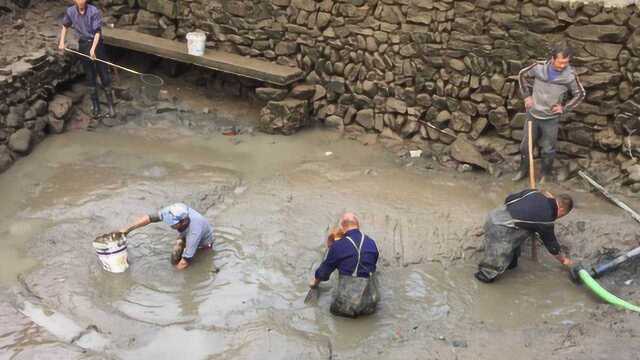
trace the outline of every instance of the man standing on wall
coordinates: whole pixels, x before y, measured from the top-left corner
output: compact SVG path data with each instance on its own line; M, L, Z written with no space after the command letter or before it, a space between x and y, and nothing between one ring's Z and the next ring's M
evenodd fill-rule
M101 35L102 17L100 10L93 5L87 4L87 0L74 0L74 5L68 8L63 19L59 43L59 50L65 51L65 41L67 28L72 27L79 37L78 47L78 51L89 56L94 60L84 58L82 61L89 86L92 105L92 115L96 118L102 116L97 88L97 77L99 76L104 89L108 106L107 117L114 117L115 115L111 85L111 78L107 66L103 63L95 61L96 58L105 59L105 51Z
M524 100L528 116L526 121L532 121L532 141L540 146L541 164L541 184L552 177L553 163L555 157L557 137L560 119L562 115L574 109L585 98L585 92L574 70L569 64L573 53L572 49L563 45L557 45L552 49L550 59L545 62L537 62L521 70L519 74L519 88ZM521 152L521 159L520 168L513 178L513 181L519 181L527 176L529 167L527 122L525 122L524 133L520 148ZM571 94L571 99L563 105L567 93Z

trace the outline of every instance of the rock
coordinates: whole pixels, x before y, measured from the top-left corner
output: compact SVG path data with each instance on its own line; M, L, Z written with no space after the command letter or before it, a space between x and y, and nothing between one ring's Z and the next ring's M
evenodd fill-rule
M379 138L382 140L387 140L398 141L402 142L403 140L400 136L391 130L391 129L387 127L383 129L384 130L380 133Z
M463 72L466 68L464 62L458 59L450 59L449 62L449 66L453 69L457 71Z
M516 113L511 121L511 128L518 129L523 129L528 117L527 113Z
M622 136L616 134L612 128L607 128L604 130L596 133L594 137L595 137L595 142L605 150L614 150L622 146L623 141Z
M2 172L9 168L13 162L13 158L10 151L8 147L4 145L0 145L0 172Z
M61 119L65 118L69 113L72 106L72 99L66 96L62 95L56 95L53 99L49 104L49 112L53 113L56 118Z
M617 73L612 73L603 72L599 73L595 73L587 75L581 76L580 80L584 88L588 88L605 85L612 84L618 84L621 79L621 75Z
M640 165L636 164L637 165L633 165L626 169L629 174L629 179L635 183L640 182Z
M620 52L623 46L618 44L604 43L600 42L596 43L591 42L585 44L585 50L589 53L594 56L613 60L617 59Z
M636 28L629 38L626 45L636 56L640 56L640 28Z
M304 100L308 100L314 97L315 92L316 90L316 86L309 84L299 84L301 85L296 85L292 90L290 96L296 99Z
M465 113L459 112L453 112L451 120L449 123L450 128L457 132L468 132L472 129L471 121L471 117Z
M309 121L309 105L307 101L289 98L281 101L269 101L265 107L261 111L259 123L259 129L270 134L279 133L286 135L292 134L302 127L307 125Z
M276 45L275 49L275 53L278 55L286 56L288 55L292 55L296 53L298 49L298 46L296 42L281 41Z
M386 111L391 112L393 112L403 114L407 112L407 105L404 101L394 98L387 98L386 103Z
M469 133L469 137L474 140L478 139L488 124L488 122L487 118L481 117L483 118L477 118L473 123L471 132Z
M341 94L345 93L346 90L345 85L345 79L341 77L336 76L332 76L326 85L327 90L334 93Z
M414 119L408 119L401 128L400 133L403 138L410 138L412 135L416 134L419 130L419 123Z
M416 96L416 104L420 106L422 106L426 108L430 107L432 104L432 100L430 95L425 93L426 94L420 94Z
M20 129L10 136L9 141L9 147L14 151L18 153L25 154L29 153L31 143L32 133L29 129L23 128Z
M488 121L498 130L506 128L509 126L510 122L509 122L507 110L503 106L498 108L490 111L488 115Z
M267 87L255 88L255 94L258 99L265 101L280 101L284 99L287 95L287 90L285 89Z
M357 112L355 121L359 124L366 129L372 129L374 125L374 110L372 109L364 109Z
M592 147L594 142L593 136L592 132L581 127L571 129L567 132L569 140L574 143L588 147Z
M362 134L358 139L359 142L366 146L368 146L376 144L378 140L378 134Z
M46 101L39 99L31 106L31 110L35 113L36 116L42 116L46 114L47 113L48 105Z
M446 110L443 110L437 114L437 117L435 118L435 122L439 124L444 124L448 123L451 119L452 117L450 112Z
M501 74L497 73L496 73L491 77L490 82L492 88L496 93L500 93L506 81L506 79Z
M49 114L47 118L47 121L49 132L57 134L64 132L65 120L56 118L53 114Z
M5 119L5 122L6 126L15 128L22 127L24 123L24 115L18 107L11 107Z
M492 108L496 108L504 105L504 98L503 98L499 95L492 93L484 93L481 98L489 104Z
M329 127L338 129L342 129L344 128L344 124L343 120L340 116L334 115L330 115L330 116L326 118L324 122L327 127Z
M249 14L249 10L246 2L239 0L230 0L223 2L223 9L231 15L232 15L244 18Z
M493 169L490 163L483 158L481 154L475 146L470 142L462 136L460 136L455 140L451 146L451 156L456 160L465 163L471 164L480 167L484 169L490 173L493 173Z
M613 25L571 25L566 31L567 35L574 39L585 41L587 41L621 43L626 38L628 31L626 27ZM634 47L629 46L630 50Z

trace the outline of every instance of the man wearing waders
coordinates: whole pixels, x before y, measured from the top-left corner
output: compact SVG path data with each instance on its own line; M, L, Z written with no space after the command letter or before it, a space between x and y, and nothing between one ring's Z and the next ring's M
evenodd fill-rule
M121 230L122 233L127 234L135 229L143 227L149 224L162 221L174 229L178 231L179 235L171 257L171 262L178 270L182 270L188 267L191 263L198 249L211 249L213 245L213 229L209 222L205 217L195 210L182 203L176 203L162 209L157 213L142 216L131 225Z
M554 221L568 214L573 209L573 199L568 195L564 194L554 197L549 193L533 189L529 189L521 192L509 195L505 200L504 205L491 211L484 226L485 236L485 244L484 257L479 266L479 271L474 275L478 280L487 283L493 282L496 278L507 270L517 267L522 243L529 237L539 234L546 248L559 262L567 267L571 267L573 263L570 259L560 254L560 246L556 238L554 230Z
M59 50L64 52L65 46L66 31L70 26L74 29L79 38L78 45L78 51L89 56L93 59L106 59L106 54L101 36L102 18L100 10L96 7L86 3L86 0L74 0L74 5L68 8L63 19L59 43ZM115 112L113 102L113 95L111 87L111 78L107 66L103 63L89 59L83 57L82 62L89 85L89 89L92 105L92 117L97 118L103 116L100 110L100 105L97 87L97 78L99 75L104 91L108 106L107 117L115 117Z
M574 109L585 97L585 91L574 70L569 64L573 52L571 48L564 46L557 46L552 49L550 59L545 62L537 62L521 70L519 74L519 88L524 100L527 113L527 120L524 125L524 132L520 148L521 154L521 160L519 170L513 177L513 181L519 181L527 176L529 167L528 144L528 121L532 121L532 142L540 146L541 166L541 183L552 179L553 163L556 152L556 146L560 117ZM568 93L573 97L563 105Z
M379 254L375 241L359 230L359 222L354 213L346 213L341 217L340 226L344 233L342 238L328 244L329 248L326 258L315 272L315 277L310 283L311 288L317 287L321 281L328 281L333 270L338 269L339 273L337 286L334 290L334 298L330 310L334 315L350 317L355 317L374 313L379 299L378 285L375 276L376 266Z

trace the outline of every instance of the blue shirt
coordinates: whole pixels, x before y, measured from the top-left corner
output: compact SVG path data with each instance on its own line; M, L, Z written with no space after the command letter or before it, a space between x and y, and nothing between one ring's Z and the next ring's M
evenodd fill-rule
M67 8L64 18L63 17L62 25L66 27L72 27L75 31L80 39L85 41L90 40L92 41L96 33L101 32L102 18L100 10L93 5L87 4L85 8L84 14L81 14L76 5Z
M190 208L188 210L188 215L190 220L189 225L184 231L180 232L180 237L185 239L186 244L182 256L183 259L190 261L193 257L199 247L204 247L213 244L213 228L207 219L194 209ZM162 220L166 213L167 208L163 208L158 212L157 219Z
M548 80L551 81L555 80L561 73L563 71L559 71L555 69L553 65L550 64L548 67Z
M338 269L340 274L345 275L352 275L356 267L358 256L357 250L351 242L346 237L350 237L357 247L361 245L362 233L358 228L347 232L342 239L338 240L330 247L326 258L318 268L315 273L315 277L322 281L327 281L334 270ZM365 235L361 251L361 257L357 275L359 277L368 278L370 273L375 272L379 253L374 240Z

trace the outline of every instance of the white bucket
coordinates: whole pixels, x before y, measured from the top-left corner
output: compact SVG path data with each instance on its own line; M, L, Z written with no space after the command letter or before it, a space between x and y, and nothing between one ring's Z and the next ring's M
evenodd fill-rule
M120 273L124 272L128 269L127 246L126 235L118 233L113 233L100 236L94 240L93 245L99 260L104 270L113 273Z
M186 34L188 54L198 56L203 56L205 49L206 35L201 32L190 32Z

